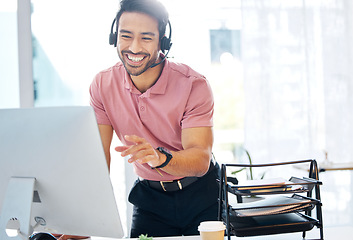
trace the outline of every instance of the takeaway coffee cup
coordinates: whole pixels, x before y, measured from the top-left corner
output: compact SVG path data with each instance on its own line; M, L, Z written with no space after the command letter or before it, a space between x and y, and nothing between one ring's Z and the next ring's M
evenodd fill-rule
M205 222L201 222L198 228L199 232L200 232L201 238L203 240L223 240L224 238L225 225L220 221L203 221Z

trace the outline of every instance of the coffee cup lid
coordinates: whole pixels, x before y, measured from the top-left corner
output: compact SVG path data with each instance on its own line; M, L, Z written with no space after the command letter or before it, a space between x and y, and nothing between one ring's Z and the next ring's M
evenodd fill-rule
M199 231L207 232L214 231L220 231L225 230L226 227L225 226L223 222L219 221L203 221L205 222L201 222L198 228Z

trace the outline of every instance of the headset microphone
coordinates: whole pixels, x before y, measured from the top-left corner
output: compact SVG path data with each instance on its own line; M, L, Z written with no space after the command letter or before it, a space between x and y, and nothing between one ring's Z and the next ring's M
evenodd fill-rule
M160 46L161 50L163 53L167 50L168 51L164 56L161 61L150 66L151 68L155 67L164 62L168 55L170 51L170 49L172 45L171 38L172 34L172 30L171 25L169 20L168 19L169 31L169 37L163 36L160 40ZM111 31L109 37L109 43L110 45L114 45L115 48L117 44L117 31L114 32L113 29L114 29L114 25L116 22L116 18L114 18L114 19L111 26Z
M167 48L168 51L164 56L160 62L152 64L150 67L151 68L155 67L164 62L168 55L170 51L170 46L171 48L172 44L171 42L168 50Z

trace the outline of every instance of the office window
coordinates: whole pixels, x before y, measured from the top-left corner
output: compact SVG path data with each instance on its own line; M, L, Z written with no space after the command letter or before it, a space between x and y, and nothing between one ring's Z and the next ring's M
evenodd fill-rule
M242 4L243 23L242 28L242 60L244 67L244 86L246 99L245 138L245 143L256 162L274 162L308 158L317 159L319 166L340 164L346 162L352 162L353 156L352 144L353 140L353 119L352 108L353 98L351 57L352 53L352 5L350 1L343 0L331 1L280 1L272 0L266 1L252 0L244 0ZM324 206L324 225L348 225L352 223L353 215L350 205L352 200L352 184L353 176L351 171L328 171L320 174L320 178L324 181L322 191Z
M89 104L88 88L95 74L104 69L114 64L117 59L114 49L108 43L108 37L111 23L115 15L118 4L118 1L86 1L82 0L72 1L67 0L58 1L32 0L32 17L33 49L33 78L35 86L35 106L85 105Z
M228 56L234 57L240 59L241 54L240 51L241 48L240 43L241 39L240 38L240 30L222 29L211 29L210 32L210 40L211 46L210 44L211 56L211 62L218 63L222 61L222 57L225 58Z

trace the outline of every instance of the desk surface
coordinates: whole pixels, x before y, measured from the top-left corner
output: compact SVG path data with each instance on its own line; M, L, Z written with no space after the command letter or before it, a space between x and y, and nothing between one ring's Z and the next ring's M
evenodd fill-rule
M345 226L341 227L330 227L324 228L324 238L329 240L334 239L346 239L352 234L353 230L353 226ZM291 240L301 240L302 236L301 231L297 233L283 234L263 236L251 237L236 237L234 236L230 239L235 240L241 240L239 239L246 240L284 240L282 239ZM153 240L201 240L201 236L180 236L178 237L153 238ZM312 230L307 232L307 236L306 239L319 239L319 232L317 228L315 228ZM108 238L92 237L91 240L127 240L127 238L123 239L114 239ZM227 236L223 239L227 240Z

